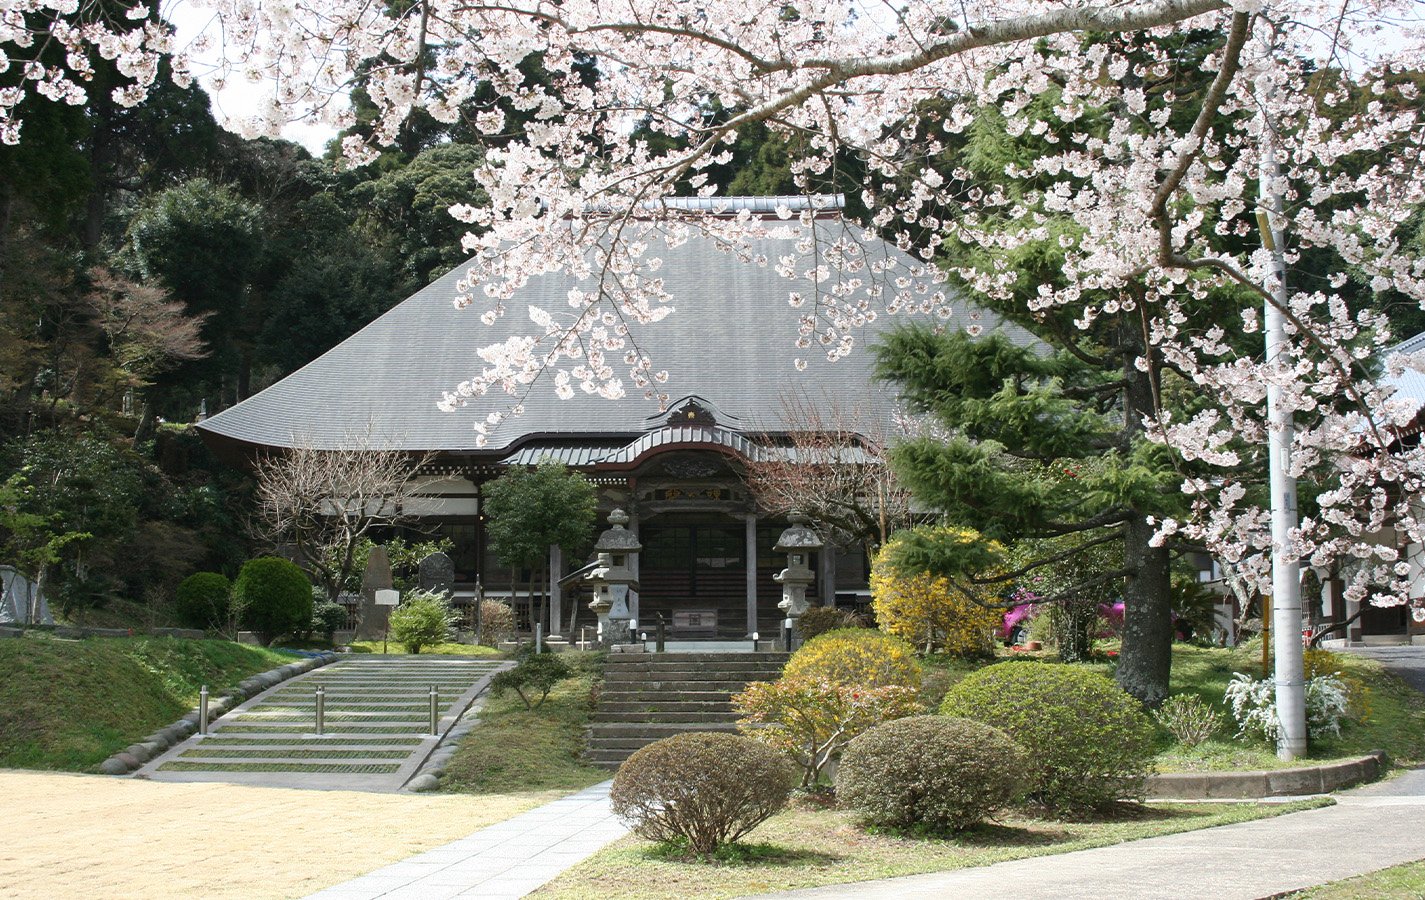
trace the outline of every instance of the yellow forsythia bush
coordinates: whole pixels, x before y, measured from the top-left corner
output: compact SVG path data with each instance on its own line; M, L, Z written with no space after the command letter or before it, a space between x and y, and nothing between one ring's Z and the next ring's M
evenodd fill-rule
M952 654L966 656L988 655L993 652L992 634L1003 620L1004 610L983 607L953 586L948 578L926 575L904 576L896 573L886 562L894 551L892 539L873 562L870 584L876 618L882 628L907 640L925 652L939 650ZM941 531L961 534L965 540L978 540L978 534L971 529L946 529ZM983 590L975 586L960 584L965 591Z
M914 648L899 638L876 629L848 628L826 632L810 640L792 655L784 668L784 679L825 679L835 684L872 689L887 686L920 687L921 675Z

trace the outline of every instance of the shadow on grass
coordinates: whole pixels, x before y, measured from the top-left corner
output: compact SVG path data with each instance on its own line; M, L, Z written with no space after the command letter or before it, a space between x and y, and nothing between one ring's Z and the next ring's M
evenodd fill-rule
M922 841L954 843L963 847L989 849L1049 847L1082 839L1083 831L1069 826L1100 825L1120 823L1181 821L1212 816L1212 811L1190 808L1160 808L1131 803L1121 803L1112 808L1081 816L1056 816L1041 810L1030 825L982 822L958 832L927 826L915 826L904 828L865 826L867 834Z
M990 848L1051 846L1074 839L1074 835L1067 831L1047 830L1042 828L1034 829L994 823L980 823L958 832L923 827L901 828L888 828L866 827L867 834L940 843L952 843L966 847Z
M683 842L655 844L643 851L644 858L669 863L701 863L714 866L801 867L827 866L840 862L844 858L841 854L786 847L768 843L731 843L718 848L714 853L708 855L691 853Z

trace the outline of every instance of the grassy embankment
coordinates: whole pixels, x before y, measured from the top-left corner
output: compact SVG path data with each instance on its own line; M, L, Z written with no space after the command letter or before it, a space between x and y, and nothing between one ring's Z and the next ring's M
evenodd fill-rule
M294 657L266 649L214 640L184 640L168 638L90 638L79 642L32 635L24 639L0 641L0 767L92 772L104 759L147 734L183 716L196 705L201 686L207 684L214 693L253 675L293 661Z
M563 654L576 668L575 676L556 685L542 705L529 710L514 692L487 698L479 714L480 722L462 743L440 784L443 791L479 794L505 794L556 789L575 791L609 778L610 772L581 762L587 723L596 701L596 692L601 676L601 655L593 653L573 652Z
M1277 759L1274 749L1261 743L1249 743L1233 739L1235 728L1222 702L1223 692L1236 671L1262 678L1260 649L1212 650L1181 645L1174 650L1172 677L1174 693L1193 692L1223 713L1223 725L1214 739L1192 750L1175 746L1164 731L1156 764L1159 771L1256 770L1298 766L1316 762L1360 756L1374 750L1385 750L1394 762L1401 765L1415 765L1425 761L1425 696L1382 668L1376 661L1344 652L1333 654L1345 679L1353 688L1354 701L1362 715L1361 720L1344 723L1340 737L1313 741L1304 760L1284 762Z

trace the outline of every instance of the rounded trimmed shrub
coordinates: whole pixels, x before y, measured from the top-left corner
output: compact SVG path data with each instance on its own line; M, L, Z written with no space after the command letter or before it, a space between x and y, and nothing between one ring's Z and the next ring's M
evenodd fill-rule
M808 607L798 620L797 627L803 640L808 641L832 630L861 627L855 613L834 607L820 606Z
M347 609L339 603L335 603L325 599L317 600L314 596L314 603L310 629L330 640L336 631L345 627L349 616Z
M284 636L309 627L313 611L313 601L310 583L301 569L290 561L275 557L264 557L248 561L242 568L233 587L233 600L241 606L243 624L257 635L265 647Z
M1149 763L1154 751L1154 726L1137 701L1105 675L1073 665L1015 661L992 666L970 675L949 690L941 707L942 714L972 719L1001 729L1030 753L1028 795L1051 807L1071 811L1102 809L1118 801L1142 797Z
M945 716L923 715L895 720L873 728L851 741L843 753L837 780L837 798L861 813L870 824L898 827L925 825L952 831L962 830L1017 802L1023 795L1028 753L1001 730L972 720Z
M424 647L433 646L448 640L454 619L444 592L413 591L390 614L389 622L391 637L405 644L408 653L419 654Z
M838 684L863 687L901 686L915 688L921 684L921 674L914 649L903 640L880 630L864 628L843 628L827 632L807 642L790 657L783 672L785 678L823 678Z
M176 614L184 625L191 628L212 629L220 628L227 613L232 584L228 578L219 573L201 572L189 576L181 582L175 593Z
M796 779L796 769L782 753L749 738L724 733L687 733L663 739L634 752L620 767L610 794L613 812L630 823L637 835L667 844L685 841L690 853L709 855L719 847L736 841L785 806Z

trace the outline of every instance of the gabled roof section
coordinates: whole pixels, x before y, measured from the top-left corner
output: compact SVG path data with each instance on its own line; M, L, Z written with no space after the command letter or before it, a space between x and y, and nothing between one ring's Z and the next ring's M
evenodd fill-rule
M479 373L483 364L476 350L514 335L538 332L528 316L531 305L550 311L566 309L571 288L593 289L563 274L534 277L506 303L506 312L491 325L482 324L479 310L456 310L457 283L468 276L464 264L406 300L312 363L199 426L207 440L223 449L308 445L320 448L341 446L357 434L370 433L374 444L413 451L454 451L476 460L513 462L560 445L582 464L594 462L595 446L624 448L638 436L674 427L673 410L682 410L684 424L739 431L783 428L781 398L791 393L835 397L888 422L894 406L894 387L872 382L873 356L863 348L905 317L882 314L856 336L857 348L846 358L832 363L820 349L796 350L799 311L788 307L789 294L808 287L777 273L776 260L799 256L796 219L784 220L778 213L806 207L806 198L716 198L709 201L776 221L774 235L754 242L753 254L770 261L767 265L748 264L703 238L648 252L662 259L660 273L676 309L661 323L642 327L634 337L671 379L660 389L675 400L663 411L630 385L628 399L613 401L581 393L561 402L550 383L536 382L523 397L487 396L451 413L436 409L443 392ZM478 449L473 425L518 403L525 411L492 429L487 447ZM917 261L879 241L866 255L896 258L908 268ZM946 327L968 324L973 310L961 306ZM979 313L976 323L989 330L998 323L989 313ZM1009 332L1016 343L1032 343L1029 334L1015 328ZM862 241L860 228L848 227L844 235ZM792 361L805 356L805 370L799 371Z

